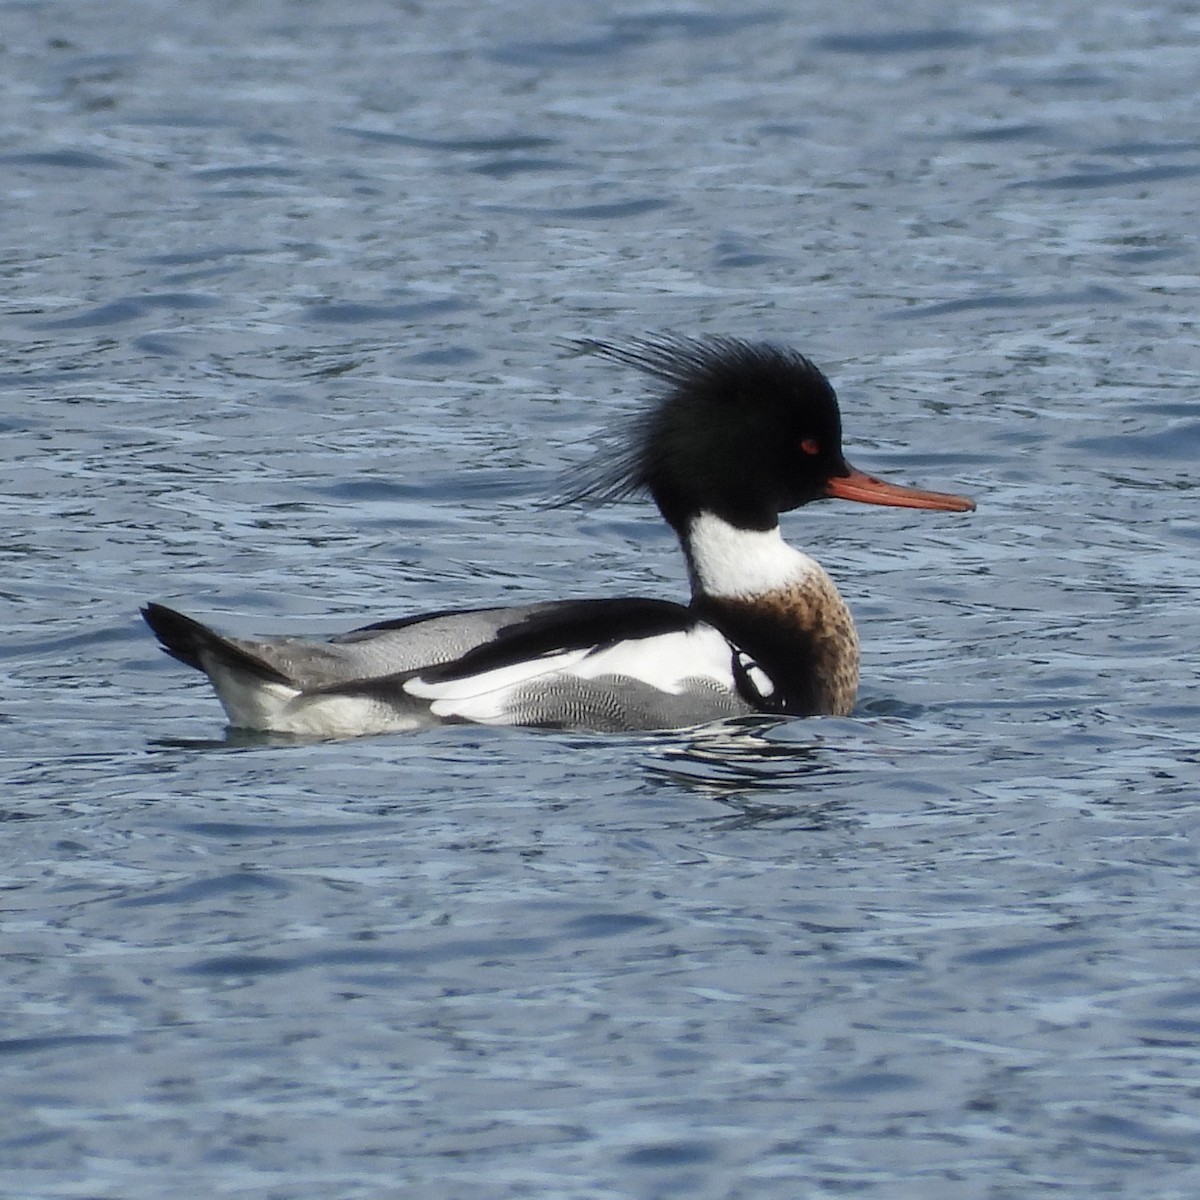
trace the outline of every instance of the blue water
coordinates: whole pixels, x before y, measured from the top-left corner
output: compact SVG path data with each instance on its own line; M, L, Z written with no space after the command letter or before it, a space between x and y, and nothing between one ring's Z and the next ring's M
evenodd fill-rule
M1193 1197L1200 1188L1200 799L1197 237L1200 18L1192 4L886 5L555 4L57 2L4 5L0 141L5 635L0 645L3 872L0 1193L25 1198L651 1199ZM853 605L864 644L864 689L855 716L695 735L608 737L473 728L301 746L230 735L203 681L160 655L135 610L162 599L237 631L330 631L427 608L597 594L684 595L677 549L645 503L583 511L538 506L638 397L638 379L563 349L565 339L662 330L774 338L808 352L835 380L856 465L979 500L970 517L821 505L788 518L787 534L827 564Z

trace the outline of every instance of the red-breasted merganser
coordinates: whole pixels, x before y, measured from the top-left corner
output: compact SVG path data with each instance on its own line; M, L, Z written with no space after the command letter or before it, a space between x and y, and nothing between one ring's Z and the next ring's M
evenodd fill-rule
M382 622L325 640L231 638L157 603L142 612L167 653L208 675L234 727L312 736L350 736L460 722L619 731L681 728L750 714L847 715L855 703L859 670L859 644L850 613L824 568L781 538L778 514L825 497L946 512L971 511L972 500L885 482L850 467L842 452L840 413L834 390L816 365L794 350L730 338L669 338L579 343L581 348L645 372L659 383L656 401L638 418L627 446L589 473L565 500L610 500L647 492L678 537L689 569L691 604L644 598L565 600L502 608L443 611Z

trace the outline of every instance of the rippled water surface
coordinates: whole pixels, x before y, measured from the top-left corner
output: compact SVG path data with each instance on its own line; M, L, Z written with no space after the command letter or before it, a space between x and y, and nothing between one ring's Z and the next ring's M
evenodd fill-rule
M1200 916L1197 239L1200 15L1193 3L818 4L742 8L716 3L192 3L65 0L4 5L0 134L5 637L0 645L4 849L0 1189L10 1196L503 1199L1193 1197L1200 1188ZM653 331L769 337L804 348L839 386L851 458L861 467L978 498L971 517L820 505L787 519L787 533L829 565L853 605L864 642L864 690L853 718L624 738L468 728L336 743L282 744L230 735L204 683L159 654L135 610L160 598L237 631L330 631L432 607L591 594L681 595L686 585L673 541L646 504L547 510L537 504L637 399L638 379L563 349L564 339Z

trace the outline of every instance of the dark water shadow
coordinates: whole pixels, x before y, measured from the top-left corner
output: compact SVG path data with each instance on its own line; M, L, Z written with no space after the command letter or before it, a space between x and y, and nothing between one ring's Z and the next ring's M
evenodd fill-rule
M337 738L250 731L226 727L221 737L167 737L155 739L147 748L164 770L169 756L309 749L325 762L321 743L391 742L405 751L396 762L398 772L415 765L427 752L429 764L453 762L463 769L484 768L515 739L525 739L514 753L537 756L527 738L548 739L555 752L579 753L581 763L591 770L608 748L628 766L631 779L641 776L650 795L681 791L721 806L723 813L701 815L699 824L708 829L741 830L777 825L813 832L847 824L849 798L837 787L861 769L861 745L850 745L840 734L859 728L856 720L808 722L792 718L747 717L683 731L661 731L622 735L579 731L466 724L351 738Z
M156 738L146 744L150 752L167 753L179 752L200 753L215 751L242 751L269 748L303 747L325 742L333 743L346 740L337 738L250 730L226 726L220 737L195 738L172 736Z
M483 210L541 219L564 220L613 220L640 216L672 206L672 201L666 199L646 197L609 202L561 206L535 206L488 204L479 205Z
M121 297L99 305L73 316L34 322L31 327L37 329L62 329L103 327L121 324L163 311L188 311L216 307L222 302L219 297L203 293L184 291Z
M644 768L648 778L657 783L683 789L731 809L731 815L714 818L711 823L722 829L742 829L782 822L814 829L830 827L843 803L830 797L828 782L849 774L851 769L839 762L838 747L827 735L799 720L763 717L752 717L704 727L669 742L661 738Z
M61 149L52 151L12 152L0 155L0 166L33 167L46 167L75 170L111 170L120 168L121 164L115 160L92 152L72 149Z
M1134 168L1123 170L1087 170L1039 179L1017 181L1007 185L1011 189L1036 189L1072 191L1120 187L1164 182L1170 180L1192 178L1200 174L1200 165L1180 164L1165 164L1157 166Z
M328 324L352 325L375 322L411 322L460 311L465 307L465 302L453 296L426 300L408 300L389 303L371 303L340 300L308 304L303 311L303 319Z
M513 134L490 137L468 138L432 138L394 132L344 126L333 126L333 132L382 145L392 145L410 148L461 153L479 153L494 154L506 152L540 150L557 144L558 139L537 135Z
M724 14L713 14L697 12L653 12L642 15L618 15L598 26L596 33L557 41L515 40L503 43L486 52L489 59L504 66L542 69L583 64L593 60L617 57L625 51L654 42L675 39L695 39L727 37L746 27L778 21L778 10L766 9Z
M839 53L874 55L910 54L957 49L982 44L988 39L972 31L953 28L910 28L867 33L831 34L815 39L813 45L817 49Z
M927 305L916 305L886 313L887 319L894 320L920 319L974 311L1025 311L1041 309L1101 305L1125 305L1128 298L1116 289L1097 285L1076 290L1033 294L1009 293L986 293L960 299Z

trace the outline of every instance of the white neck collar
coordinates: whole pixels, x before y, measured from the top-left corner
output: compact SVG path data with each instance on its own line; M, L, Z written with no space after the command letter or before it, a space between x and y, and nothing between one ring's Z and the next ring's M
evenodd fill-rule
M701 512L691 519L685 531L684 540L694 593L719 598L749 598L793 587L827 576L816 560L785 543L778 526L764 531L740 529L710 512Z

